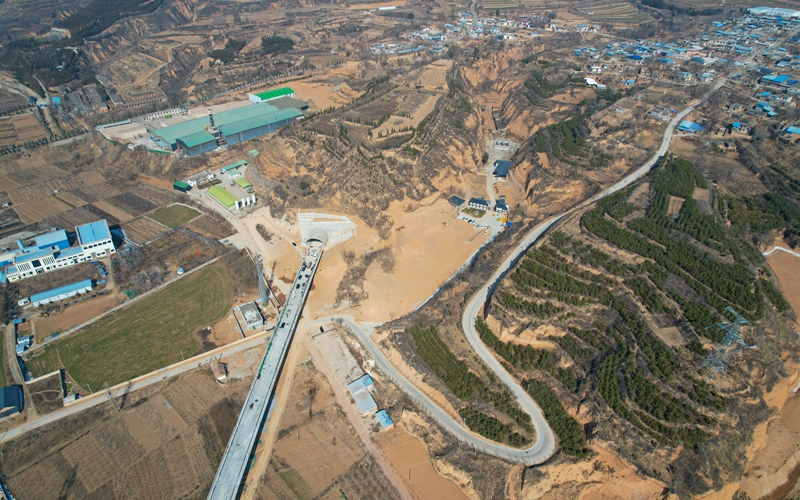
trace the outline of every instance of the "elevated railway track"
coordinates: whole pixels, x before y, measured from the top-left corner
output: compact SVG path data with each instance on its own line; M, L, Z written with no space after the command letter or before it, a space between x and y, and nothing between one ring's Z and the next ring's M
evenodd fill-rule
M247 397L222 458L208 496L208 500L235 500L239 495L257 439L263 428L269 405L272 400L278 378L300 318L301 313L322 255L322 244L312 241L297 273L264 356L259 366Z

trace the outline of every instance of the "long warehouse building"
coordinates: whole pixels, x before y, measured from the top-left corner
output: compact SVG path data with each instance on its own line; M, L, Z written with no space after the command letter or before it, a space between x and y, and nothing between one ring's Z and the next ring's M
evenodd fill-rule
M219 129L226 144L231 145L270 133L285 126L303 116L302 112L296 108L289 107L281 109L266 103L259 103L219 112L213 115L214 123ZM195 156L215 150L218 146L217 141L211 131L211 124L208 117L201 117L155 130L152 134L167 143L173 151L181 151L189 156Z

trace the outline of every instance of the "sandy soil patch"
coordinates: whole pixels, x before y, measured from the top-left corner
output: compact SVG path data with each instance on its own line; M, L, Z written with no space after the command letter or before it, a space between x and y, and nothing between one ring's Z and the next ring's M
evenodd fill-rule
M664 499L665 484L652 478L646 478L640 475L637 470L626 463L601 443L597 442L589 447L598 454L595 459L590 461L586 460L574 464L546 465L539 469L545 476L541 481L523 486L521 498L572 498L584 500L595 499L618 500L636 499L659 500ZM668 500L676 500L678 496L668 495Z
M553 96L551 100L564 103L571 104L576 104L580 102L594 93L593 89L585 88L580 88L578 89L573 89L574 91L567 92Z
M800 258L794 256L785 252L779 251L767 258L767 262L777 278L779 286L785 297L796 313L800 311Z
M355 217L348 215L357 225L357 236L325 252L314 282L315 288L309 297L306 312L312 319L329 315L335 311L346 311L358 320L380 322L388 322L412 311L426 300L477 250L489 236L481 231L475 231L474 226L457 219L456 210L438 196L422 201L420 207L407 212L408 204L394 203L387 212L394 221L394 230L389 240L381 240L376 231L365 225ZM351 252L358 258L368 251L375 251L386 247L391 248L395 259L394 271L385 272L379 263L373 263L366 272L363 287L368 297L350 310L347 300L337 304L337 288L348 268L343 256L343 252ZM292 278L299 262L292 256L291 248L282 252L277 248L272 251L277 259L275 276ZM296 224L289 229L285 239L291 241L296 232ZM246 221L248 227L254 222Z
M290 83L291 88L295 90L297 98L308 102L310 110L319 110L331 107L335 108L351 102L340 94L342 93L333 93L334 85L327 82L318 82L305 80L303 81L295 81Z
M371 266L367 272L364 290L370 295L359 308L355 317L360 319L385 322L404 315L412 311L430 297L489 237L481 232L477 236L473 226L458 219L452 207L446 201L442 200L411 212L404 212L398 204L388 211L395 222L395 233L385 244L393 249L397 262L393 273L385 273L380 266Z
M678 216L685 200L681 198L669 195L669 198L667 210L667 215L674 218Z
M42 338L55 332L60 332L89 320L117 306L119 298L117 295L106 295L89 300L82 301L67 308L62 312L47 318L35 318L31 320L35 325L38 338Z
M672 347L677 347L686 343L678 328L673 326L674 327L669 327L658 329L655 332L659 338L663 341L668 345Z
M221 346L242 339L242 336L232 310L227 316L218 322L212 327L210 335L205 340L209 342L213 342L217 346Z
M552 168L547 153L543 152L538 152L540 153L536 153L538 158L539 162L544 169L549 170Z
M453 60L438 60L421 69L419 73L412 72L406 80L410 83L414 84L417 88L422 88L432 90L444 90L448 89L446 79L447 73L453 64Z
M417 439L398 427L394 428L378 436L375 440L383 451L404 485L412 494L414 498L436 500L468 500L465 494L453 483L438 474L430 460L425 446Z
M170 191L172 191L173 188L171 183L167 181L158 179L153 177L142 174L137 174L136 179L142 182Z
M708 214L713 214L711 203L711 193L710 189L695 188L694 192L693 197L698 203L698 208L701 213Z
M416 128L422 120L430 114L433 110L435 105L442 95L439 94L427 95L425 100L418 107L410 117L392 116L376 130L373 130L373 136L376 137L380 134L382 137L388 136L392 129L399 131L407 127Z
M555 350L557 347L555 343L548 339L550 337L562 337L567 333L562 330L552 325L541 325L534 330L527 328L516 334L513 333L511 328L505 327L491 314L486 320L487 324L493 331L498 333L500 340L504 342L510 342L519 345L528 345L537 348Z
M650 199L649 201L650 195L649 197L650 186L649 181L638 186L630 195L627 201L638 206L643 209L646 209L649 205Z

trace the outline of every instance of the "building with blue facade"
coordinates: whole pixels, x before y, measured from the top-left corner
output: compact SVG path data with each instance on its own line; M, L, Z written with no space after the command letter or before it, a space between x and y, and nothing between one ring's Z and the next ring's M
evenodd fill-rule
M116 252L106 220L102 220L76 227L77 241L77 246L70 246L66 231L62 230L55 231L35 237L35 245L27 247L23 246L22 242L18 241L18 249L0 255L0 269L5 279L12 282L106 256Z

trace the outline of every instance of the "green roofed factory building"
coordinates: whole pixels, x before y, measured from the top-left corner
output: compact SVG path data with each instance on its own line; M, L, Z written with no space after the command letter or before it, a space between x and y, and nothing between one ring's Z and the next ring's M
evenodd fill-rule
M270 133L294 121L304 115L299 109L291 107L280 109L268 104L252 104L219 112L212 115L209 110L209 117L196 118L154 130L152 134L167 143L172 151L181 152L189 156L194 156L215 150L222 144L231 145ZM219 130L219 138L214 135L215 130Z
M212 186L208 191L208 193L229 209L234 207L238 199L223 187L219 186Z
M283 97L295 98L295 93L290 87L282 87L254 94L248 94L249 100L254 103L261 103L276 99Z

